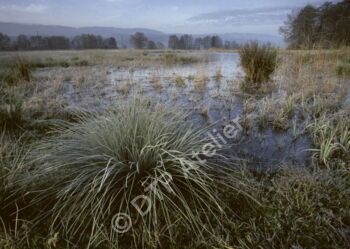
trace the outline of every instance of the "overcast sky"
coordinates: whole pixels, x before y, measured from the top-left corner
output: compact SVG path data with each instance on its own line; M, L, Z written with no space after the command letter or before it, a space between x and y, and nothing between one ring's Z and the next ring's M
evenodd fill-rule
M133 27L140 28L149 28L159 30L168 33L228 33L232 32L251 33L278 34L278 29L291 11L308 3L317 4L323 3L319 0L196 0L0 0L0 21L41 24L49 24L79 27L86 26L107 26L129 28Z

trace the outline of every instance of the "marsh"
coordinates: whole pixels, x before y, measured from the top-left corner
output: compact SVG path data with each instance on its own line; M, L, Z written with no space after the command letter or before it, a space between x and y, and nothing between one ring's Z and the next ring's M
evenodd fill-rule
M0 53L0 249L144 248L149 249L163 248L282 249L310 248L344 249L350 247L350 167L350 40L348 34L350 4L346 1L305 6L281 7L274 2L273 7L216 11L209 1L200 2L213 12L197 14L185 20L189 27L174 24L183 17L178 12L170 25L159 19L156 25L174 29L189 29L198 32L205 26L206 34L164 33L152 29L91 27L80 28L14 23L0 23ZM25 8L12 4L1 4L0 11L5 19L31 17L31 12L44 14L49 9L33 4ZM94 1L94 15L108 14L110 9L122 9L134 5L134 1ZM129 22L149 20L169 9L146 8L142 0L138 2L143 7L139 17L127 10ZM262 32L279 29L285 40L284 45L273 35L216 33L220 30L254 30L255 26ZM62 15L60 8L82 6L77 2L72 6L60 1L55 15ZM284 19L285 23L265 25L264 15L275 21ZM76 19L82 21L86 8L80 8ZM224 2L221 6L232 7L232 3ZM243 23L230 25L243 17ZM84 7L91 6L89 1L84 1ZM188 14L190 7L180 9ZM170 11L177 12L178 8L174 5ZM273 0L267 0L264 5L272 4Z

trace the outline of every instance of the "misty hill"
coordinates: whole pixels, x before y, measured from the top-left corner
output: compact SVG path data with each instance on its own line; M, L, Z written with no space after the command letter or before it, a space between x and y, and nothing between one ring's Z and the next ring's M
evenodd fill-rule
M13 37L22 34L30 36L34 35L49 36L59 35L60 36L73 37L77 35L89 33L106 37L115 37L117 40L119 45L129 46L129 37L136 32L143 32L149 39L167 44L169 34L164 33L156 30L141 28L125 28L103 27L84 27L78 28L63 26L46 25L28 24L10 23L0 22L0 32L1 32ZM254 40L265 42L270 42L275 45L282 45L283 43L281 37L277 36L261 34L252 34L230 33L225 34L219 34L223 40L234 40L239 43L243 43L247 41ZM205 37L207 34L195 35L195 37Z

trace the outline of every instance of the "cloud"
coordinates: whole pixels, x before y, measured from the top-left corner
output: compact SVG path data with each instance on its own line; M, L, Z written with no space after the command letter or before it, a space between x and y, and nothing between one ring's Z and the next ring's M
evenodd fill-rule
M245 9L227 10L204 13L187 19L188 22L192 23L201 24L206 24L229 25L241 25L272 24L281 23L285 19L287 14L291 12L295 7L273 7L271 8L265 8Z
M21 5L11 4L13 5L6 5L0 6L0 11L5 12L13 12L32 13L41 13L45 12L48 8L48 6L40 4L30 4L25 6Z

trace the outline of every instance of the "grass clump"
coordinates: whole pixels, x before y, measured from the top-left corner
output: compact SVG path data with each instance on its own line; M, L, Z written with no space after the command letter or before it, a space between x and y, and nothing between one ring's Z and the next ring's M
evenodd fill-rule
M52 232L60 232L61 235L78 240L88 239L88 245L95 245L101 241L115 245L123 242L143 246L148 243L148 247L155 247L166 241L174 243L176 235L180 232L182 237L196 233L198 238L203 238L204 234L213 236L215 227L220 227L221 221L225 216L213 184L220 174L223 167L199 160L193 157L193 153L199 152L208 141L205 137L207 129L195 129L184 122L184 116L164 109L151 109L141 103L135 103L108 114L106 117L83 117L83 121L68 128L62 128L57 136L49 139L39 147L41 161L35 171L32 179L40 188L38 199L44 203L53 201L54 205L47 213L52 219ZM118 213L126 213L132 221L132 230L120 235L114 231L111 222ZM135 198L143 211L150 210L142 216L132 204ZM215 175L211 173L215 166Z
M336 68L336 72L337 76L342 77L350 77L350 59L346 62L342 62L337 64Z
M159 74L160 73L152 73L151 78L150 76L150 81L154 89L159 91L160 90L161 90L163 86L161 82L161 78Z
M256 42L252 42L242 47L240 51L240 55L241 65L245 73L245 81L243 85L244 89L257 90L265 83L269 81L272 74L275 70L277 62L277 50L269 45L260 45Z
M217 68L217 69L214 76L214 80L218 83L220 82L223 77L221 70L221 68Z
M1 85L0 87L0 93L1 97L0 102L0 129L7 129L11 130L17 128L18 128L22 125L24 121L23 112L23 101L21 96L13 90L5 88L1 88Z
M206 87L207 83L209 79L207 75L203 72L201 72L197 74L194 79L193 84L195 90L198 91L203 91Z
M186 84L185 80L181 75L177 75L175 78L175 83L177 87L184 87Z
M311 150L315 152L315 156L319 161L323 165L324 165L328 168L333 168L335 164L339 164L341 162L347 164L350 160L350 118L348 117L343 117L343 119L335 121L325 116L322 116L309 124L307 128L313 139L313 143L316 148Z
M9 69L5 68L1 74L1 78L0 81L4 82L10 86L15 85L19 82L22 81L30 81L32 77L32 73L31 72L32 69L31 64L21 59L18 59L15 63L15 64L11 66L11 69Z

